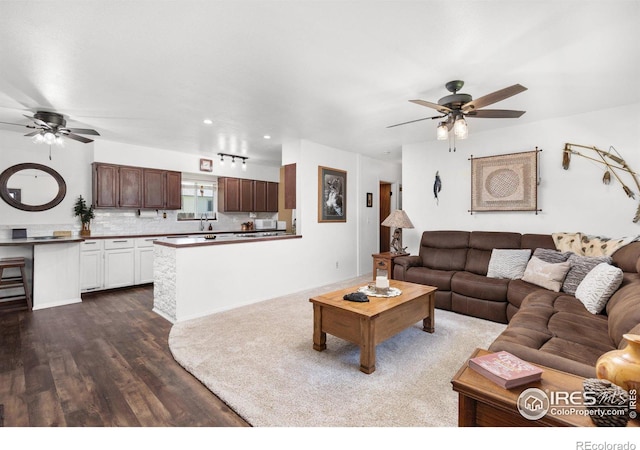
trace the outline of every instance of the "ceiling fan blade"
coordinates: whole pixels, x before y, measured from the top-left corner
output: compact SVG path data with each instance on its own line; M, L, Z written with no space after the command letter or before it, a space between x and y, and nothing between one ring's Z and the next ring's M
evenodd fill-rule
M385 128L390 128L408 124L431 119L436 119L446 117L446 115L440 115L438 116L428 117L420 119L418 119L406 122L388 126Z
M72 128L65 128L63 129L69 131L67 132L82 134L86 134L100 136L100 135L97 131L92 129Z
M47 123L39 119L30 116L24 115L24 116L38 125L47 129L52 129L50 125Z
M27 126L28 128L28 125L13 123L6 122L2 121L0 121L0 123L5 124L13 125L18 126L24 126L22 127Z
M500 101L527 90L527 88L519 84L514 85L491 93L462 105L462 111L476 110Z
M29 137L35 136L39 134L40 134L40 130L36 130L38 131L34 131L24 135L24 136Z
M438 104L422 100L408 100L411 102L419 105L424 106L435 109L442 113L448 113L453 111L449 108Z
M86 138L82 136L71 133L64 133L63 135L71 139L84 143L89 143L94 141L91 139Z
M527 111L510 110L488 109L482 109L484 110L471 111L465 114L466 115L471 117L484 118L518 118L523 115Z

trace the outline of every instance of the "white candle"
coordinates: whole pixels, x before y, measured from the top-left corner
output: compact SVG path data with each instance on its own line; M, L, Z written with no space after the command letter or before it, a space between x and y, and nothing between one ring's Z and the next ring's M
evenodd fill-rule
M388 288L389 286L389 281L387 277L381 276L377 276L376 279L376 287L379 288Z

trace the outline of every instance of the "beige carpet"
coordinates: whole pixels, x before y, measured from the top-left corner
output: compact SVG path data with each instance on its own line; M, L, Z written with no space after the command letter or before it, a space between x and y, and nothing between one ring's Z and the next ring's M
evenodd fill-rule
M317 294L368 282L368 278L362 277L319 288L270 300L174 325L169 336L169 346L176 360L253 426L277 427L350 426L384 427L399 426L457 426L457 397L449 381L476 347L486 348L506 326L437 309L434 334L421 331L421 322L377 346L376 371L369 376L359 371L359 348L353 344L328 335L326 351L318 352L312 349L312 306L308 299Z

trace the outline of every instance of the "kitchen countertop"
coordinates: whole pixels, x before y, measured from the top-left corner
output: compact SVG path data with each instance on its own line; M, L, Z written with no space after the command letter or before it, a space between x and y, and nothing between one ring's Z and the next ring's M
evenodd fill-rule
M33 237L21 239L6 239L0 240L0 246L8 246L31 245L51 244L68 243L77 242L81 242L85 240L83 237L65 237L43 236L38 237Z
M261 232L270 233L262 230L257 233L242 232L233 234L226 233L222 234L216 233L209 233L201 236L193 235L184 236L174 235L168 237L164 237L154 241L155 244L169 247L178 248L202 246L231 244L290 239L301 238L301 235L285 234L262 236ZM215 235L216 239L205 239L204 235ZM255 233L255 237L250 235Z
M203 236L213 234L217 235L224 234L256 233L275 232L284 233L284 230L268 229L262 230L251 230L243 231L239 230L231 231L215 230L188 232L171 232L157 233L119 234L97 235L93 235L85 237L84 240L93 239L114 239L133 238L156 237L179 236L188 237Z

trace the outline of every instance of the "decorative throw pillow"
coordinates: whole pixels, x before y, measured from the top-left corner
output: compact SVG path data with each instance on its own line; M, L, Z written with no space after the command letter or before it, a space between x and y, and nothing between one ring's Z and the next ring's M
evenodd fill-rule
M618 288L622 282L623 278L623 270L606 263L600 263L593 268L584 278L577 288L575 294L576 298L582 302L587 310L593 314L598 314L602 311L609 299Z
M492 278L521 279L523 275L532 252L530 249L493 249L488 267L487 277Z
M587 256L610 256L622 247L634 241L638 240L638 236L625 237L613 239L605 237L593 236L582 236L582 246L583 254Z
M556 249L562 252L566 252L567 251L578 254L583 254L582 249L582 233L578 232L579 233L552 233L552 238L556 247Z
M555 292L559 292L565 277L571 266L568 261L554 264L545 262L535 256L533 256L530 260L523 275L522 280L545 288Z
M559 263L567 261L572 253L570 252L563 252L551 249L542 248L538 248L534 251L533 255L545 262L550 263Z
M597 257L591 257L576 255L574 254L569 257L568 262L570 263L571 267L566 277L562 286L562 291L571 295L575 294L577 288L586 275L596 266L601 263L612 264L612 260L609 256Z

